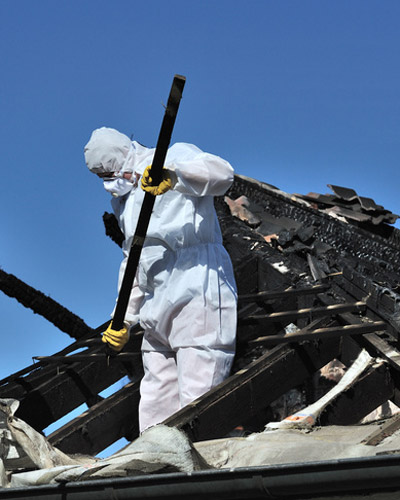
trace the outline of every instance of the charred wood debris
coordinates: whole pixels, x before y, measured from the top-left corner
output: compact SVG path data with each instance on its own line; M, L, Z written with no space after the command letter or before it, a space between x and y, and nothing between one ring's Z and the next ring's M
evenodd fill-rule
M243 428L245 432L260 432L268 422L282 419L317 400L337 382L364 348L372 356L383 360L358 383L344 393L321 414L319 425L351 425L359 422L382 404L381 417L390 417L400 403L400 353L398 349L400 325L400 232L392 226L398 216L347 188L330 186L334 195L289 195L273 186L237 175L230 191L215 202L225 244L233 263L239 292L238 313L237 353L231 377L196 401L164 422L185 431L193 441L223 437ZM54 301L1 269L0 284L2 291L43 316L75 340L71 344L51 357L37 357L33 364L0 381L0 398L15 398L21 402L16 415L40 432L85 402L88 409L48 436L50 443L66 453L84 453L95 455L122 437L131 440L138 436L137 410L142 369L140 356L141 328L136 329L123 353L107 359L99 337L107 323L93 329ZM105 213L103 217L107 235L121 246L122 236L113 215ZM127 375L130 381L106 398L98 394Z

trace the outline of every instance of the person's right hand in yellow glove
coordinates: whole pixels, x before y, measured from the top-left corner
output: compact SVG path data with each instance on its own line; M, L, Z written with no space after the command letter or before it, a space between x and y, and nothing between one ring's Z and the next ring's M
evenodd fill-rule
M126 327L118 331L111 328L112 324L111 322L110 324L102 336L102 342L106 343L112 350L116 352L120 352L128 341L129 339L129 333Z
M141 182L141 188L145 191L155 196L163 194L169 190L173 187L173 183L171 173L167 169L163 168L162 176L162 180L159 185L153 186L152 183L151 173L150 168L151 170L151 165L146 167L146 168L143 174Z

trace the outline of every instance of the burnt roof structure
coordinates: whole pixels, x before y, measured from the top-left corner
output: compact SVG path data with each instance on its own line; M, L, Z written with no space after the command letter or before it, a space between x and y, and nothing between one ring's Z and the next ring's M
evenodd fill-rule
M294 388L301 394L303 407L312 403L320 396L313 381L321 369L334 359L349 368L363 350L385 362L371 368L318 417L318 425L354 425L388 400L400 407L400 353L398 349L400 326L400 232L391 226L398 217L368 198L363 198L352 189L330 186L335 195L290 195L273 186L237 175L234 184L224 198L217 198L216 205L225 244L233 263L239 291L237 353L231 377L187 407L170 417L164 423L182 430L195 442L224 437L239 425L249 432L260 432L274 415L274 404ZM103 352L100 337L104 324L93 330L67 311L59 309L56 315L59 327L70 333L75 341L52 357L38 357L36 363L0 381L0 398L13 398L21 402L16 415L40 432L85 402L88 409L47 437L51 444L66 453L84 453L94 456L122 437L132 441L139 435L137 411L141 375L140 344L143 332L138 328L122 353L108 359ZM165 490L146 494L148 498L166 498L176 495L176 480L187 494L217 498L248 498L257 496L256 491L276 491L269 498L315 498L349 490L349 484L339 480L350 472L359 492L400 491L400 455L393 454L345 463L323 461L313 464L268 467L259 471L239 469L229 477L226 471L201 472L191 477L157 476ZM66 485L61 498L90 498L89 493L102 498L100 491L111 487L130 495L117 498L137 498L142 488L153 485L151 478L112 479L107 483L95 482L80 486ZM0 285L3 291L35 309L35 292L2 270ZM398 420L393 416L374 437L378 442L399 429ZM104 214L106 233L120 245L121 238L112 215ZM131 381L106 399L98 394L125 376ZM321 491L304 487L319 473L321 477ZM41 493L33 487L25 495L56 495L50 487ZM0 498L24 498L11 490L0 490ZM370 468L376 480L368 483L360 470ZM43 315L58 324L44 306ZM220 486L225 482L236 484L235 489ZM240 484L248 486L235 496ZM280 417L286 418L293 407Z

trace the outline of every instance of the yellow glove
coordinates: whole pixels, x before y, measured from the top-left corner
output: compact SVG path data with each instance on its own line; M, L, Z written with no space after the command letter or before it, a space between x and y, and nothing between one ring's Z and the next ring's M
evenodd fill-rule
M121 351L129 339L128 329L124 327L124 328L118 331L111 329L112 322L110 324L102 336L102 342L106 343L111 349L117 352Z
M152 179L150 173L151 165L146 167L146 168L143 174L141 182L141 188L145 191L155 196L163 194L172 188L172 179L170 174L168 170L164 168L162 175L162 180L159 185L155 186L152 185Z

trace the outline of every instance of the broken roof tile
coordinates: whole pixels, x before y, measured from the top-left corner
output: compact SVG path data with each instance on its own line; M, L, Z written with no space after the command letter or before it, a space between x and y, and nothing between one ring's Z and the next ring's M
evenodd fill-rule
M312 208L321 210L335 217L339 216L362 223L370 223L375 226L382 224L394 224L399 216L386 209L381 205L376 204L372 198L359 196L354 189L328 184L334 193L334 195L310 192L306 195L296 194L294 196L296 200L301 200L309 203Z
M230 209L232 215L247 223L250 227L256 227L260 224L260 220L249 210L250 203L246 196L241 196L234 200L227 196L226 195L224 199Z
M343 199L348 201L352 201L358 198L356 191L350 188L343 187L329 184L327 186L334 192L336 196Z

